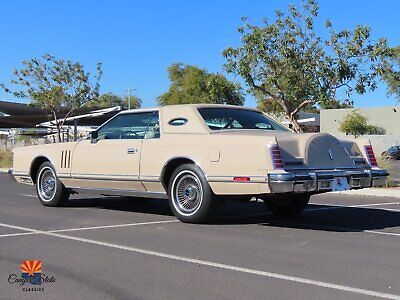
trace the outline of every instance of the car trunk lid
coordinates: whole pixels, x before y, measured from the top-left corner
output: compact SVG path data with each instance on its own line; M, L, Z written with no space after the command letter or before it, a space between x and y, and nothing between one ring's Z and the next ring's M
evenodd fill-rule
M330 169L354 167L354 163L348 152L338 139L331 135L322 133L318 134L302 134L278 136L276 137L281 154L285 169L301 168L320 169Z

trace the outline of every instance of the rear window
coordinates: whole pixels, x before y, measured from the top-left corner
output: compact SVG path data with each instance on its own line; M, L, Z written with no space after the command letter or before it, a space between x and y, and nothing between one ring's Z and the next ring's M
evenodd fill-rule
M288 131L288 129L269 118L260 112L249 110L242 109L222 108L199 108L198 110L201 115L209 128L213 130L242 129L250 129L271 130Z

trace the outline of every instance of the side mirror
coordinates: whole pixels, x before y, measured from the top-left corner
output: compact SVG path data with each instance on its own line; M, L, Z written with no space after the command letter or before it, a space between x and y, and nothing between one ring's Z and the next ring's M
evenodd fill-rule
M97 131L93 131L93 133L92 131L90 135L91 137L91 142L93 143L97 143L98 139L98 133Z

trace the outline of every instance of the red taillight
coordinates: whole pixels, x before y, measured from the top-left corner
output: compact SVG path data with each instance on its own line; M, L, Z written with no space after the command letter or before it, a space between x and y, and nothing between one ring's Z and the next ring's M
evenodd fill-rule
M283 169L283 163L280 151L279 146L275 144L275 145L270 146L271 156L273 163L274 169Z
M375 167L377 167L378 166L375 155L373 149L371 145L366 145L365 148L366 153L368 161L369 161L370 166Z
M234 177L233 179L235 180L233 181L246 182L250 181L250 177Z

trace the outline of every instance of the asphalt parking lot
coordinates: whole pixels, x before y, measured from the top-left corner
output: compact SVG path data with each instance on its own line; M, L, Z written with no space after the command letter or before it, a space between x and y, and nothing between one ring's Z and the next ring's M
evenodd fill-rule
M257 202L248 204L228 203L220 207L220 214L208 225L193 225L180 223L171 214L166 200L136 200L113 197L73 196L68 208L44 208L36 198L33 187L15 184L7 174L0 175L0 299L38 298L55 299L282 299L362 299L377 298L400 299L400 200L388 197L366 197L331 194L313 196L308 209L302 215L288 219L273 217L265 208L263 203ZM55 282L46 282L41 285L42 291L28 290L38 287L28 283L22 286L8 281L11 274L21 275L20 264L27 259L42 259L42 274L54 278Z

